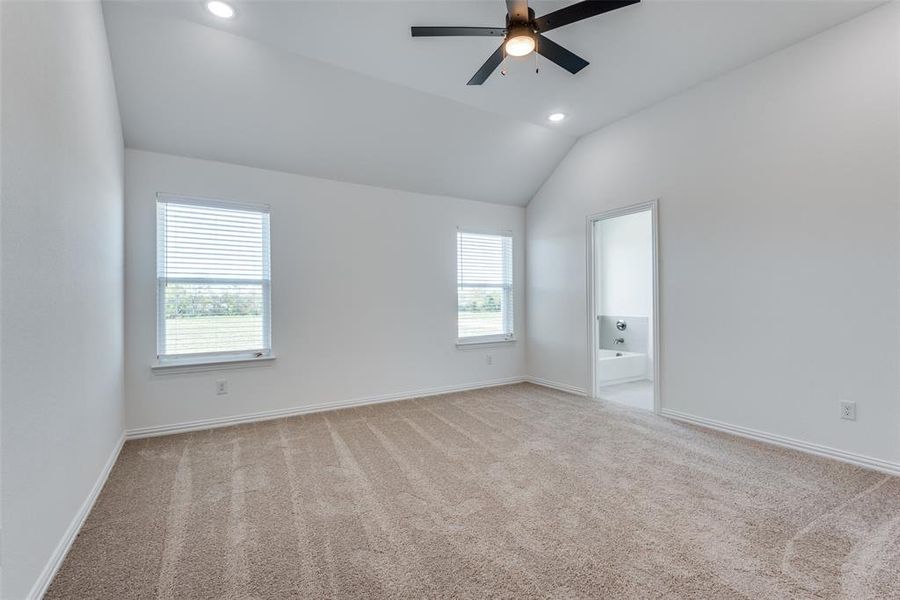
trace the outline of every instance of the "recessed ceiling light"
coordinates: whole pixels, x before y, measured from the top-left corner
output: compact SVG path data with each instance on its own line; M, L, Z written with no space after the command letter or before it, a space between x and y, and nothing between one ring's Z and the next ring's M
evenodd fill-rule
M552 122L559 122L565 119L566 115L564 113L558 112L554 112L556 113L553 113L548 116L548 120Z
M234 7L220 0L210 0L206 5L207 9L215 16L228 19L233 17L235 13Z

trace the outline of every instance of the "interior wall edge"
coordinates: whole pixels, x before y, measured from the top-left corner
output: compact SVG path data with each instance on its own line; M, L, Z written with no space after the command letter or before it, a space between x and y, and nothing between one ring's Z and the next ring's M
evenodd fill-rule
M559 382L537 377L529 376L525 379L531 383L545 387L573 394L588 397L589 395L587 389Z
M34 585L26 598L28 600L40 600L46 592L49 586L60 567L93 507L110 474L118 458L126 440L126 435L124 431L113 448L95 483L57 545Z

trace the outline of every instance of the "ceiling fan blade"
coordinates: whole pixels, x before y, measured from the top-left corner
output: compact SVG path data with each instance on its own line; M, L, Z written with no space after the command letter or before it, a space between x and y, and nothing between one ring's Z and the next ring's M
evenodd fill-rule
M480 85L484 83L505 57L505 50L504 45L501 45L487 60L467 83L467 85Z
M521 22L528 21L528 9L527 0L506 0L506 3L510 22Z
M411 31L412 37L460 36L490 36L501 37L506 34L506 29L502 27L483 27L423 26L412 26Z
M640 2L640 0L585 0L550 13L535 19L535 28L537 32L542 33L566 25L601 14L629 6Z
M537 45L536 49L538 53L565 69L574 74L578 72L589 64L586 60L567 50L558 44L542 35L538 35Z

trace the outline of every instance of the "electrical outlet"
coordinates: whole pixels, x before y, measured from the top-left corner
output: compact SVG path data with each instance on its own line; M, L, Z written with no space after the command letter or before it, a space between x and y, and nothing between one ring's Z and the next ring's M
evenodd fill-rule
M227 381L223 380L218 380L220 381L216 381L216 391L217 395L224 395L228 394Z
M840 403L841 419L848 420L856 421L856 403L852 401L848 401L842 400Z
M488 354L487 356L486 354L486 364L488 365L492 365L493 359L492 355Z

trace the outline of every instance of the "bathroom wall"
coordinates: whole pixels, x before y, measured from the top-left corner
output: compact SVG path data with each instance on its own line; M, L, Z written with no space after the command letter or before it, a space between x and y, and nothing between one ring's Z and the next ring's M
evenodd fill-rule
M649 333L650 319L646 317L639 317L627 315L601 315L599 321L599 348L641 353L649 355L651 350L650 345ZM625 321L626 327L625 331L620 331L615 327L618 320ZM624 343L620 344L613 343L616 338L624 339Z
M638 213L611 218L596 222L594 226L595 244L595 295L599 317L598 327L600 348L651 354L651 348L649 332L652 309L652 215L650 210ZM626 321L626 329L620 332L615 326L618 320ZM624 344L613 344L616 338L624 338Z

